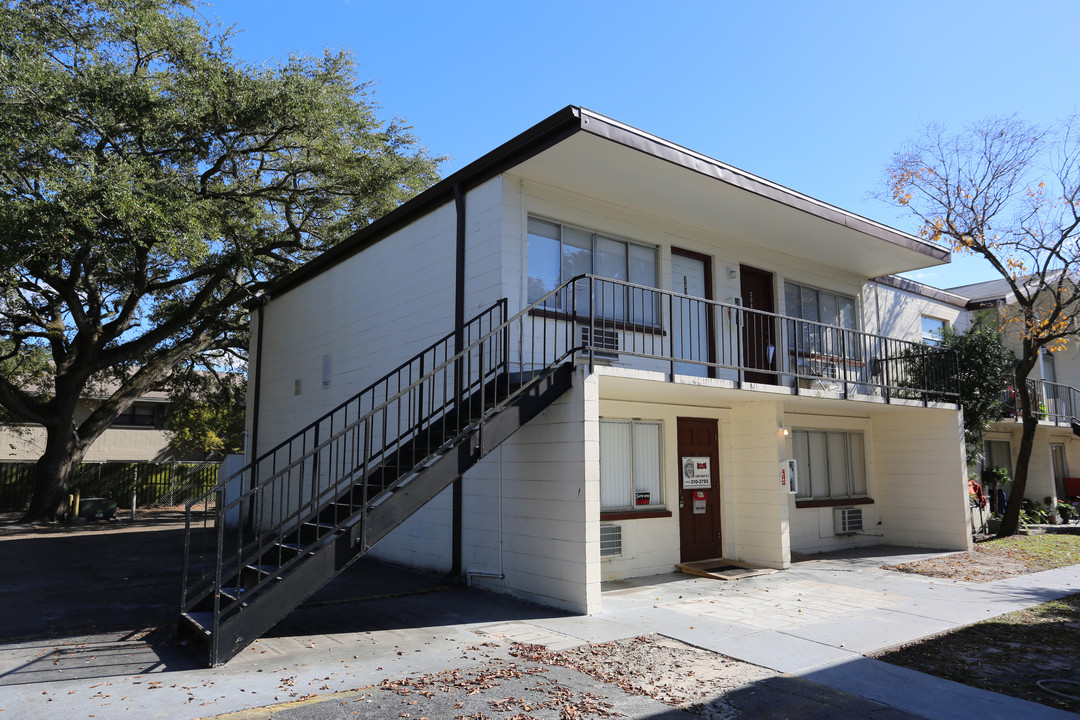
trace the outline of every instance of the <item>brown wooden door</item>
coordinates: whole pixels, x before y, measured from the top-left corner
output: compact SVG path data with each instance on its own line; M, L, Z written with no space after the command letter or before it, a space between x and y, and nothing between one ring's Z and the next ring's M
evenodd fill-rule
M747 369L744 375L746 381L759 383L778 384L776 374L764 371L775 370L776 355L775 340L775 322L773 318L745 312L742 333L743 348L742 353L743 366ZM769 313L774 313L773 274L741 264L740 271L742 300L744 307Z
M687 418L677 418L678 469L680 504L680 524L681 562L687 562L722 557L720 501L718 427L717 420ZM708 474L708 487L703 487L705 474ZM708 473L704 472L703 464L707 466Z

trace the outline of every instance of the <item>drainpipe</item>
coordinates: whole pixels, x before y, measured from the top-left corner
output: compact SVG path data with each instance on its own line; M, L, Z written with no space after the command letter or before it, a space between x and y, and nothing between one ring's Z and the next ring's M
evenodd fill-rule
M464 349L466 218L466 209L464 188L458 183L453 186L456 215L455 299L454 318L455 327L454 348L455 356ZM449 574L454 577L460 576L462 571L462 531L463 477L458 477L452 485L452 562ZM458 390L457 397L461 397L462 380L461 373L456 369L455 374Z
M250 437L245 430L244 446L245 453L250 449L250 455L245 455L245 462L254 461L257 456L258 450L257 446L260 414L261 372L263 353L264 317L264 310L266 299L264 295L260 300L256 310L256 318L258 331L256 341L256 354L254 370L252 397L252 425ZM246 524L241 517L240 522L249 529L254 526L255 503L254 492L247 502L246 515ZM254 490L258 481L258 467L250 475L250 489Z

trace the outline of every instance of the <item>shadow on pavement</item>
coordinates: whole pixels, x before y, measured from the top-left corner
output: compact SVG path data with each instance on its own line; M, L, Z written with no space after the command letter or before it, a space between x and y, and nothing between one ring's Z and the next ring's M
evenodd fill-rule
M205 668L205 650L194 642L178 640L175 631L178 616L184 542L184 529L116 527L74 533L52 532L0 537L0 641L10 661L0 667L0 687L63 680L102 678ZM562 613L494 594L464 588L443 575L417 572L363 557L270 630L265 638L281 638L549 617Z

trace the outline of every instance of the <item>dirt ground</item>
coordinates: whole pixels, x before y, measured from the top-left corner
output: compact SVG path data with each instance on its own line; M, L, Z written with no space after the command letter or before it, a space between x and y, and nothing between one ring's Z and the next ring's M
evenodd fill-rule
M949 579L981 583L1073 564L1080 564L1080 537L1068 535L1033 535L1006 539L1002 541L993 540L977 543L971 551L885 567L883 569Z
M120 510L116 519L108 520L23 524L19 522L23 512L0 512L0 539L8 538L68 535L79 535L137 530L145 531L182 529L185 525L185 507L170 507L137 508L133 519L129 510ZM202 513L193 513L192 522L202 522Z

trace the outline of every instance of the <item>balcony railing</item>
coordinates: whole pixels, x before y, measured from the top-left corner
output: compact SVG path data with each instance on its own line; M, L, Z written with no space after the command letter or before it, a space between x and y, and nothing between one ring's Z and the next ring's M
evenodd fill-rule
M894 399L913 399L923 402L959 402L957 357L954 351L818 322L810 321L586 274L567 283L533 314L542 316L554 335L563 336L569 323L574 323L573 337L590 363L615 361L637 368L659 370L671 375L695 375L729 380L740 384L753 383L791 388L795 393L824 395L832 397L875 396L888 402Z
M1061 424L1072 424L1077 418L1077 410L1080 406L1080 390L1072 386L1029 378L1026 383L1032 398L1037 420ZM1018 400L1015 389L1016 383L1014 379L1006 388L1004 396L1007 417L1017 417L1019 413Z

